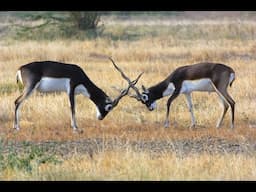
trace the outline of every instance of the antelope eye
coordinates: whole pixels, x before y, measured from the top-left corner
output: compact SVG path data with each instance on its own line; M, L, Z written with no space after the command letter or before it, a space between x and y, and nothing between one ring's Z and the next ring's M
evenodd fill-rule
M143 102L144 102L148 101L149 97L148 99L148 95L144 94L142 94L142 98Z
M105 111L110 111L112 108L112 104L107 104L105 107Z

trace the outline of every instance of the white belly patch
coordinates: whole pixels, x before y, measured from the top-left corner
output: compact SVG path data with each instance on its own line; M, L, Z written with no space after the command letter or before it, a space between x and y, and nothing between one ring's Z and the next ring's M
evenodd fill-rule
M162 93L163 97L170 95L174 92L175 88L173 83L169 83L168 87L166 89L163 93L163 95Z
M70 79L68 78L59 78L43 77L40 81L38 86L37 89L38 91L43 92L65 92L69 93L70 89ZM77 86L76 86L75 90L75 94L82 94L87 97L90 97L90 95L86 88L82 85L81 84Z
M40 81L37 90L43 92L60 92L62 91L69 92L70 86L70 79L68 78L56 78L48 77L43 77Z
M210 79L201 79L199 80L187 80L183 81L182 86L180 93L189 93L193 91L205 91L210 92L215 91L212 85L212 83Z
M85 96L90 98L90 95L88 91L85 87L86 86L79 84L81 85L78 85L75 89L75 94L83 94Z

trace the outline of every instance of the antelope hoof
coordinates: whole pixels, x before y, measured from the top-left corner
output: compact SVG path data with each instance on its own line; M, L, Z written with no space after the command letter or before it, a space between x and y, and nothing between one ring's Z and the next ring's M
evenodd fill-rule
M195 124L191 124L189 128L191 129L189 130L195 129Z
M164 126L164 128L169 128L169 121L165 121Z
M222 126L219 124L217 124L216 127L218 129Z
M13 127L15 131L19 131L20 129L21 128L17 125L13 125L15 126Z
M75 128L74 130L73 128L73 133L76 134L82 134L83 132L84 131L77 128Z
M222 120L219 120L217 124L216 123L216 128L219 129L222 125Z

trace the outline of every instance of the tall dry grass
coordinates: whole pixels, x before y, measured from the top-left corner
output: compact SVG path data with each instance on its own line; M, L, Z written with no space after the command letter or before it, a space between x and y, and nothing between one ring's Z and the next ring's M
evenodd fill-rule
M255 83L255 69L253 53L255 46L253 42L223 40L209 41L201 39L185 46L181 44L176 46L170 46L168 40L156 39L143 39L139 41L131 42L118 41L114 43L104 39L92 41L71 42L67 41L47 42L18 42L0 47L1 60L0 67L1 74L0 78L1 86L12 89L11 93L1 92L1 132L6 133L12 128L14 109L14 102L20 93L16 84L15 73L20 65L39 60L54 60L69 63L75 63L81 66L92 81L113 98L119 94L112 86L123 88L128 85L107 59L97 58L97 54L112 56L116 62L132 79L144 70L144 74L138 84L138 88L143 84L148 87L162 80L177 67L198 62L208 61L225 63L233 68L236 72L236 81L229 90L236 103L235 131L254 136L254 129L256 122L254 114L256 92L253 88ZM150 112L140 103L126 96L115 109L102 121L96 121L95 116L95 107L90 100L81 96L77 96L77 115L78 125L84 130L87 137L90 131L95 133L102 127L107 133L123 129L127 131L126 127L156 127L157 132L161 130L166 111L166 104L167 98L158 101L158 107L156 111ZM34 94L25 102L21 109L21 135L24 131L28 134L35 133L33 137L37 135L38 139L46 139L48 134L51 139L62 139L70 137L70 115L68 97L64 94L40 95ZM215 131L214 127L222 111L217 94L193 93L193 98L197 123L206 128L201 130ZM178 130L186 129L190 123L190 118L184 97L182 95L173 102L170 118L172 123L176 122ZM223 128L217 131L221 132L229 130L230 118L229 113L227 113ZM172 126L167 132L176 129ZM61 137L55 135L55 132L62 135ZM186 131L188 135L194 134ZM148 128L150 134L152 130Z
M255 158L241 155L232 155L230 154L209 156L209 154L193 155L183 158L181 158L174 154L165 153L160 156L153 157L149 154L145 152L135 152L130 149L123 151L108 151L97 154L93 159L86 155L79 156L81 155L74 156L60 164L55 165L51 164L43 164L38 167L31 173L22 172L17 170L12 170L8 169L1 173L0 176L6 180L31 180L35 181L39 180L44 181L72 181L87 180L85 181L98 180L110 181L117 180L125 181L130 180L135 181L146 180L165 181L188 180L186 181L195 180L228 181L237 180L255 180L256 176L255 169Z

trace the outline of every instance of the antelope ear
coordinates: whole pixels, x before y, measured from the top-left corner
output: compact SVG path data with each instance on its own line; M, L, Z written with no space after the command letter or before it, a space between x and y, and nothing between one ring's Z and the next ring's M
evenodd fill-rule
M112 101L108 96L105 101L107 103L112 103Z
M147 90L143 84L142 87L143 92L148 93L149 93L148 88Z
M138 100L139 102L140 98L136 95L128 95L132 98L134 98Z

